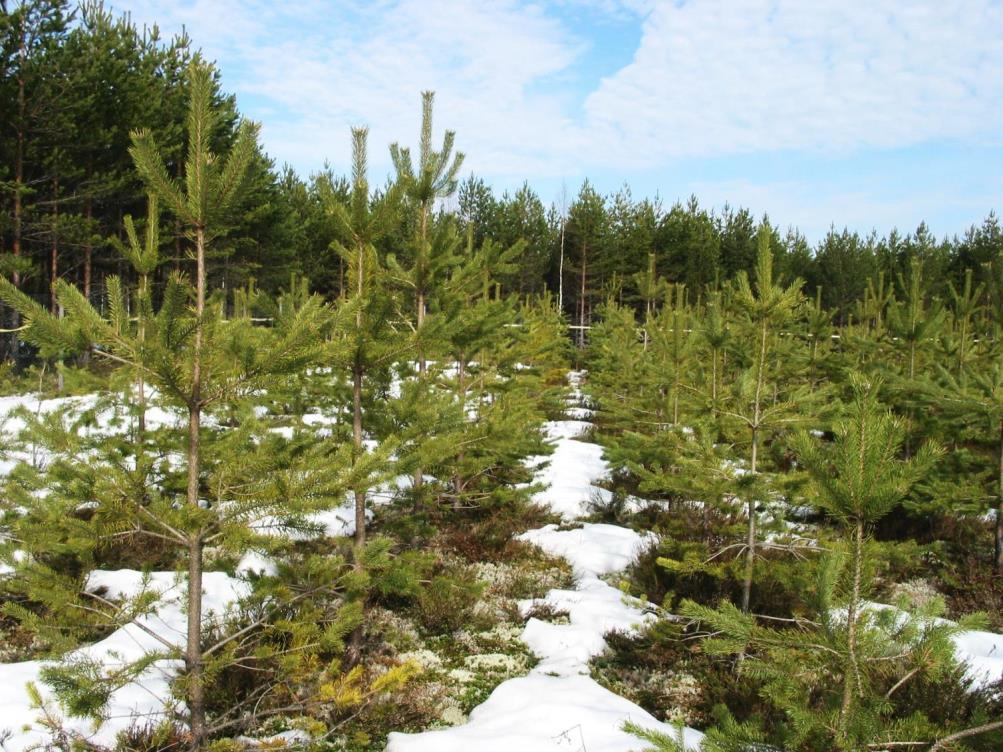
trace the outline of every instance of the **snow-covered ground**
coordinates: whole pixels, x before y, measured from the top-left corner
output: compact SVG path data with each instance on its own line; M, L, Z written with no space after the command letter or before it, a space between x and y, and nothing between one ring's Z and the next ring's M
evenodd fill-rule
M548 458L535 458L539 460L549 459L548 464L537 474L536 481L543 484L546 488L533 496L534 502L549 507L568 521L586 515L591 503L597 499L607 503L612 496L608 490L596 487L594 483L607 475L609 469L600 446L573 438L579 435L589 424L579 421L557 421L547 423L545 427L548 440L554 444L554 453Z
M167 648L153 634L180 648L184 643L187 632L185 609L185 581L172 572L156 572L146 575L134 570L98 571L91 573L86 588L112 600L133 597L144 591L160 593L160 599L154 611L115 631L105 639L70 653L69 660L86 660L100 663L109 674L150 654L166 654ZM153 663L138 676L126 682L113 693L105 710L105 722L95 729L91 721L78 718L62 718L63 727L95 744L112 745L117 733L137 724L161 720L174 701L171 696L170 683L182 667L180 659L164 658ZM18 752L32 748L45 748L51 736L41 723L42 712L32 708L26 686L33 683L57 718L62 716L47 687L40 681L40 673L47 663L42 660L0 665L0 739L5 730L12 735L1 744L5 752ZM204 620L208 624L225 614L229 606L248 592L247 583L218 572L204 574Z
M569 676L588 672L588 661L603 652L607 646L602 636L611 631L633 631L637 625L654 618L651 611L644 611L635 604L627 603L622 592L601 580L600 576L624 569L656 538L617 526L600 524L585 524L580 528L561 531L552 525L522 534L519 538L533 543L551 555L564 557L573 565L577 587L573 590L553 589L544 598L520 602L520 607L524 614L530 613L535 607L546 606L554 611L568 613L568 624L557 624L530 617L523 634L523 640L541 660L534 672Z
M986 631L964 630L953 635L952 640L955 646L955 656L968 667L966 673L974 688L983 688L1003 680L1003 635Z
M521 638L541 660L528 675L500 683L485 702L472 711L466 724L417 734L391 733L386 752L510 752L626 752L639 749L644 743L622 730L627 721L671 735L675 731L635 704L603 688L589 676L588 660L607 649L603 635L612 630L630 631L652 617L599 577L625 568L654 538L612 525L585 524L575 529L560 530L553 524L518 536L552 554L565 557L573 566L577 581L575 590L551 590L544 598L519 604L525 613L542 604L569 615L567 625L529 618ZM547 434L556 447L548 466L538 472L536 480L545 486L534 499L570 520L585 514L590 500L604 491L593 485L608 472L599 446L576 439L589 424L576 420L548 423ZM684 730L687 747L696 749L703 735L692 729Z
M625 721L632 721L641 726L673 734L673 730L633 703L611 692L584 675L556 676L533 672L527 676L507 681L498 686L486 701L471 712L468 723L461 726L412 735L391 734L386 752L512 752L626 752L640 749L644 743L621 729ZM696 749L703 735L687 728L686 739L689 749Z
M955 647L955 658L967 668L965 674L973 689L983 689L1003 680L1003 634L977 630L959 630L950 637ZM909 614L891 605L872 602L865 602L865 608L875 611L897 611L895 619L897 624L909 619ZM954 627L955 623L945 619L936 618L929 621L932 625Z
M607 648L604 635L612 630L631 631L654 617L647 604L629 599L602 578L625 568L656 539L622 527L586 523L566 530L551 524L518 537L570 562L576 578L575 589L552 589L545 597L520 603L524 615L544 609L568 615L565 624L529 617L521 638L540 660L527 675L503 682L463 725L416 734L390 734L387 752L509 752L629 752L644 744L621 729L626 721L673 736L674 730L631 702L603 688L589 676L589 661ZM145 576L130 569L113 572L93 572L87 586L112 599L130 597L145 587L162 594L154 612L117 630L105 639L76 651L69 657L97 661L109 672L150 653L166 653L156 634L179 648L185 640L184 581L174 573L162 572ZM533 498L570 522L586 515L595 500L609 501L609 492L595 485L609 473L600 447L579 438L589 427L590 412L582 406L568 408L575 420L549 422L545 429L555 451L539 471L535 479L543 488ZM116 733L135 723L160 719L173 703L169 684L182 666L177 658L156 661L113 693L105 722L95 730L87 720L65 719L66 727L101 745L112 742ZM39 679L44 661L0 664L0 740L5 729L12 733L1 745L5 752L19 752L46 743L47 731L39 724L40 710L31 708L25 685L34 682L47 701L52 697ZM259 553L249 551L237 568L238 579L218 572L205 573L206 619L216 619L250 590L243 574L273 571L274 563ZM958 657L969 665L971 678L981 687L1003 676L1003 635L969 631L954 636ZM41 414L70 404L83 410L95 406L87 397L40 401L29 395L0 399L0 434L12 438L24 425L10 414L19 405ZM351 535L355 515L349 503L312 520L329 535ZM382 502L411 481L405 475L387 484L372 501ZM306 430L324 431L331 419L317 413L302 418ZM154 407L153 423L174 423L179 415ZM703 736L697 730L685 729L686 745L695 750ZM282 527L281 519L260 520L261 528Z
M553 524L521 534L518 539L532 543L552 555L565 558L572 566L576 577L593 577L622 570L634 562L639 554L657 542L657 538L653 533L640 534L630 529L614 525L585 523L579 527L562 530Z

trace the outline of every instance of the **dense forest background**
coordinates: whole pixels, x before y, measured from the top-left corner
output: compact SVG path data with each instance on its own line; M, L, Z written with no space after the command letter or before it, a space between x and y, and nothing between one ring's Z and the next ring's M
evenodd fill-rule
M183 82L185 67L198 54L187 36L163 40L156 29L139 29L126 17L116 17L97 2L76 7L61 0L32 0L11 8L0 2L0 112L4 113L0 144L0 264L35 300L50 306L52 282L59 277L73 282L91 301L100 302L106 275L130 273L114 243L125 239L123 217L144 212L145 194L128 152L130 131L147 127L165 153L169 171L182 175L187 100ZM612 292L621 302L640 305L642 271L684 285L694 304L705 289L753 268L758 228L766 226L780 276L805 279L805 292L846 324L878 275L891 287L916 258L922 263L929 298L948 298L948 283L961 284L969 268L987 297L997 294L1003 238L997 216L991 214L960 237L937 238L922 224L912 232L862 235L841 228L838 216L826 236L813 245L799 232L740 208L706 209L695 198L668 206L656 199L636 198L626 186L612 195L601 195L586 181L569 200L549 205L528 185L499 197L485 181L471 174L439 217L450 213L473 232L476 246L487 237L506 247L526 241L513 269L500 277L503 292L535 297L549 289L573 324L590 324L597 304ZM271 295L290 286L290 279L306 277L311 289L332 299L341 295L347 275L342 259L330 249L337 232L324 197L348 197L349 181L334 167L306 177L275 164L258 146L245 194L227 218L229 232L214 246L209 285L231 291L252 284ZM240 118L235 98L220 89L217 76L214 99L224 113L213 137L216 150L224 151L233 143ZM189 256L189 243L180 227L167 228L162 237L168 262L154 275L156 287ZM378 241L383 253L400 249L407 227Z

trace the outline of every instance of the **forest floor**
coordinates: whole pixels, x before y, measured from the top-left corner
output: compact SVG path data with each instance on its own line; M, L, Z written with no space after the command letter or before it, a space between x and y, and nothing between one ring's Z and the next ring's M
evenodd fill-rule
M592 427L572 373L573 396L567 419L548 422L544 430L555 451L547 458L532 458L540 491L532 499L555 522L517 533L513 540L539 550L541 558L504 566L471 562L490 590L520 565L537 574L531 597L515 596L516 614L480 628L465 624L450 637L399 640L393 660L415 660L442 680L436 718L405 725L409 733L388 729L387 752L493 752L518 748L522 752L630 752L644 743L622 729L626 721L673 736L677 730L631 700L612 692L595 680L593 659L607 651L609 635L634 636L657 620L658 607L627 595L617 586L622 572L657 542L656 536L623 526L586 521L611 494L603 486L609 471L600 446L583 438ZM170 686L180 667L180 661L164 659L146 665L138 675L127 675L109 700L105 722L95 729L91 721L64 717L40 679L47 662L36 660L0 663L0 750L19 752L47 742L55 725L62 724L95 744L113 745L117 734L137 723L149 724L165 717L172 705ZM123 569L92 572L86 587L112 600L151 590L161 594L156 608L93 644L82 646L69 655L71 660L90 661L107 673L144 655L185 641L184 581L173 572L145 573ZM205 573L207 620L223 620L233 604L249 591L256 574L275 566L266 556L250 551L234 568ZM1003 636L989 632L964 632L954 637L958 654L979 684L1003 679ZM0 399L2 432L12 436L19 428L16 420L2 420L19 403L39 412L65 406L65 400L39 400L26 396ZM328 538L352 534L351 510L347 507L326 513L319 522ZM305 737L294 729L277 730L276 736L245 741L250 745L294 743ZM418 634L400 614L385 613L377 630L387 630ZM696 748L703 734L691 728L684 729L687 746ZM3 473L29 449L3 456ZM35 706L26 688L30 682L38 688L43 708ZM318 415L302 422L323 428L326 418ZM154 421L171 422L177 416L154 414ZM391 499L393 489L384 489L377 502Z

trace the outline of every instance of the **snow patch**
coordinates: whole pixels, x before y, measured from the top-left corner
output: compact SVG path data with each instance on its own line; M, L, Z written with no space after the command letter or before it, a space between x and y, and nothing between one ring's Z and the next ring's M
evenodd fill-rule
M276 562L271 558L264 555L258 551L250 550L242 557L237 566L235 571L240 576L254 575L258 576L273 577L277 574L278 570Z
M527 676L509 680L498 686L485 702L472 711L466 725L416 734L390 733L386 752L510 752L514 749L520 752L625 752L639 749L643 743L621 729L626 720L674 736L673 727L659 721L638 706L604 688L588 676L570 676L556 677L534 672ZM685 733L686 748L696 750L704 734L688 728Z
M545 489L534 494L533 501L549 508L566 519L573 519L586 514L590 503L597 499L606 504L611 500L611 492L594 484L608 476L609 466L603 458L603 447L571 438L580 435L589 424L579 421L557 421L547 423L545 427L547 440L555 444L554 453L548 457L535 457L528 460L532 465L547 460L547 465L537 472L536 482L544 484Z
M630 529L613 525L585 523L580 528L561 530L553 524L521 534L516 538L534 544L549 554L567 559L572 565L576 576L581 577L589 575L597 576L623 570L632 563L638 555L659 540L652 532L640 534Z
M162 598L152 612L117 630L103 640L70 653L67 658L100 662L109 671L114 671L152 653L167 653L166 647L154 635L158 636L177 648L183 647L187 632L185 605L186 587L184 578L173 572L142 573L134 570L98 571L88 577L86 588L109 599L132 597L146 591L158 592ZM77 718L64 718L64 726L94 744L112 746L116 735L137 723L156 722L164 718L172 704L170 684L183 665L180 660L165 658L154 662L136 678L115 691L105 709L106 721L95 730L91 721ZM46 703L57 709L53 696L40 679L41 670L53 663L42 660L0 665L0 733L9 725L10 737L3 742L6 752L19 752L35 747L44 748L49 740L48 732L35 720L40 713L32 708L25 688L28 683L36 684ZM226 613L231 605L249 592L248 584L218 572L208 572L203 577L204 621L208 623Z
M955 656L958 661L966 666L966 677L970 682L973 690L983 689L1003 680L1003 635L987 631L973 630L961 630L952 635L951 639L955 648ZM890 605L867 601L863 604L865 609L877 611L895 610L897 622L910 619L908 613ZM932 625L954 626L955 622L939 618L929 620Z

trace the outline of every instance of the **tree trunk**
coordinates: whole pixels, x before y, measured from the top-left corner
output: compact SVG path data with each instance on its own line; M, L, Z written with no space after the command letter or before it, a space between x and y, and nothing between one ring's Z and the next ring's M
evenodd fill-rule
M962 373L965 361L967 336L968 326L969 322L967 312L962 320L958 363L958 376L960 379Z
M353 436L356 462L363 450L362 403L362 390L364 371L361 348L358 348L353 366ZM356 243L357 258L356 303L358 307L356 314L356 328L360 341L363 336L363 321L362 298L365 287L365 244ZM365 514L366 490L358 485L354 488L355 508L355 545L358 550L364 546L366 537L366 523ZM343 260L340 259L341 279L340 295L345 295ZM358 554L355 558L356 567L360 564Z
M747 503L747 512L748 520L747 529L746 556L742 589L741 606L743 612L748 612L750 608L751 594L756 553L756 537L757 533L756 504L755 500L750 498ZM755 476L758 450L758 431L754 429L752 433L751 466L751 472Z
M566 222L562 218L560 241L558 298L558 311L563 317L563 277L564 257L565 235L565 226Z
M27 18L23 14L19 33L17 86L18 90L17 99L18 115L14 167L13 223L12 254L16 259L22 255L22 232L23 212L22 193L24 182L24 158L26 106L24 68L27 55L25 34ZM11 335L10 345L12 357L17 357L19 337L16 329L20 326L20 314L12 308L10 329L15 330ZM15 270L12 275L12 281L16 288L20 286L20 273Z
M425 317L426 300L424 290L420 290L417 295L417 309L416 313L417 323L416 327L420 338L420 333L424 323ZM423 346L419 338L418 353L418 357L419 375L424 376L427 370L427 363Z
M358 355L353 368L353 439L357 460L363 450L362 411L362 392L363 368ZM354 542L357 549L361 549L365 545L366 535L366 520L365 515L366 491L358 483L354 489L355 511L355 531ZM360 562L357 555L355 559L357 566Z
M174 247L174 271L179 272L181 268L182 254L182 232L181 228L182 226L180 221L176 221L175 224Z
M460 408L461 420L466 421L466 395L465 372L465 355L461 353L457 361L458 396ZM455 496L454 503L454 510L461 507L460 496L465 486L465 481L459 471L453 478L453 483ZM465 454L461 449L457 456L457 464L462 464Z
M417 293L417 328L420 332L425 318L426 292L423 286ZM425 245L427 234L427 226L428 208L424 203L421 207L419 232L420 234L421 252L426 253ZM419 340L419 373L423 376L425 375L427 366L423 347Z
M86 225L88 233L84 248L83 285L83 293L85 298L89 301L91 300L92 284L92 259L93 245L91 240L90 225L93 215L92 204L92 200L88 197L85 204Z
M53 177L53 206L50 244L50 310L53 315L56 315L58 311L58 305L56 295L56 283L58 276L58 200L59 182L58 177Z
M203 531L191 533L188 544L187 638L185 660L188 683L188 699L193 750L200 750L205 734L204 684L201 643L203 542ZM199 505L201 382L202 317L205 309L205 248L204 227L196 225L196 315L199 319L195 328L191 392L188 406L189 414L189 427L187 461L187 503L197 509Z
M22 192L24 184L24 161L26 118L26 84L24 72L27 58L26 33L27 16L23 13L19 31L17 89L18 123L16 133L14 176L13 234L12 249L13 256L20 257L22 250L22 229L23 213ZM16 271L13 276L14 285L19 285L19 275Z
M423 292L419 292L417 299L417 330L420 331L424 322L425 315L425 297ZM419 378L424 378L427 370L427 363L425 357L424 349L419 342L418 354ZM415 469L413 479L413 487L416 491L423 487L423 469L419 467ZM419 502L416 494L415 504Z
M1000 421L1000 430L999 465L998 488L998 492L995 527L995 566L998 573L1003 573L1003 421Z
M854 538L854 573L852 597L847 609L847 663L844 669L844 680L843 695L839 719L839 741L844 745L848 744L847 727L854 694L854 688L857 684L859 671L856 649L857 645L857 623L860 600L862 569L864 526L863 521L857 520Z
M717 367L718 361L717 348L712 348L711 354L712 360L712 373L711 394L713 410L716 412L717 408L717 388L718 384Z
M761 326L759 354L757 363L756 386L753 407L753 424L751 430L751 444L750 471L753 476L757 475L758 448L760 423L761 419L761 403L767 345L767 323L764 319ZM756 552L756 505L754 499L749 499L748 504L748 519L746 560L742 593L742 610L747 613L750 606L753 575Z
M137 429L137 446L141 448L145 440L146 430L146 405L145 382L141 370L137 376L137 398L138 406Z
M585 341L586 292L587 266L587 248L583 247L582 254L582 262L580 278L579 322L579 335L578 344L580 348L584 347Z
M145 440L146 428L146 404L145 383L142 369L137 369L137 393L138 407L137 430L137 445L140 450ZM141 347L145 341L145 324L141 307L137 305L137 314L138 326L137 337ZM147 296L149 283L148 275L144 274L140 278L138 303Z
M652 314L653 304L651 299L647 299L645 306L645 320L643 330L643 351L648 350L649 338L648 329L650 325Z
M419 334L418 355L419 377L423 379L428 369L423 346L420 340L420 333L425 319L426 293L424 287L416 291L417 295L416 330ZM428 206L422 204L420 210L419 234L420 238L420 253L426 253L425 248L427 229ZM415 493L415 511L417 511L420 500L420 490L423 485L423 468L419 467L414 470L413 483L413 489Z

